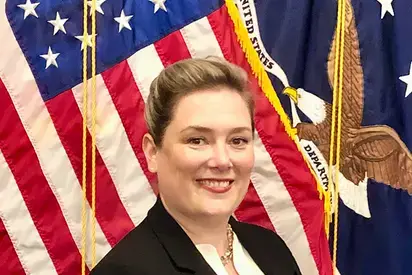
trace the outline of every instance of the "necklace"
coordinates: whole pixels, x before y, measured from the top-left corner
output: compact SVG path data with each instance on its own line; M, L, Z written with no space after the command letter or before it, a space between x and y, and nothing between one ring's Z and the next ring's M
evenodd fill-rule
M233 232L232 228L230 224L229 223L227 229L228 247L224 255L220 257L220 259L225 267L232 259L233 257Z

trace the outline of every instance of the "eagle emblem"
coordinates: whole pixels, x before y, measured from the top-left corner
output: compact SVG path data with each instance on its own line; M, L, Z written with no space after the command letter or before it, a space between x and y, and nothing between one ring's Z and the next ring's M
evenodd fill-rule
M344 178L357 185L363 182L369 178L397 189L402 189L412 194L412 154L394 129L385 125L362 126L362 121L364 105L364 85L363 71L360 57L359 42L353 9L349 2L346 6L345 27L344 60L342 107L342 121L340 165L339 169ZM311 119L312 123L299 122L296 126L298 138L312 141L318 148L326 160L329 156L329 148L332 119L332 105L302 89L294 89L289 87L284 90L284 94L288 95L300 110ZM328 57L327 69L329 82L333 88L336 36L335 34Z
M345 205L357 213L367 218L371 217L367 195L367 184L369 179L412 193L412 155L395 130L385 125L363 126L362 122L364 107L364 78L360 55L359 41L352 4L347 0L345 16L344 72L343 77L342 120L340 166L338 171L339 183L339 196ZM335 179L334 174L330 183L327 175L330 168L334 172L338 167L329 167L327 160L329 159L330 137L332 122L332 108L331 104L301 88L293 88L289 83L288 77L282 68L267 52L260 36L258 20L254 2L248 2L244 5L242 1L236 1L243 22L247 29L249 37L266 71L279 79L282 83L284 88L283 93L289 97L291 105L291 113L290 117L303 153L307 159L322 185L323 189L332 191L331 202L333 206L338 200L333 195ZM336 36L334 35L329 52L327 64L327 69L329 84L333 87ZM301 122L297 108L310 119L311 123Z

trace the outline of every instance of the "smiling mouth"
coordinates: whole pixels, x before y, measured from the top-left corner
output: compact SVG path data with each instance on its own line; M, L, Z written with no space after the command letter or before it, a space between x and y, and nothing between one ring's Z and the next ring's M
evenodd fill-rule
M200 180L196 180L200 185L203 188L211 192L216 193L224 193L230 190L234 181L235 180L227 179L198 179Z

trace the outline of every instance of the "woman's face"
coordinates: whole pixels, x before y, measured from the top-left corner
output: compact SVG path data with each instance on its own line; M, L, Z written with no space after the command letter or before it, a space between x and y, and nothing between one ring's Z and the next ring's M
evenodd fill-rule
M167 209L172 212L176 212L193 217L209 215L230 216L246 194L254 161L253 136L251 124L251 117L246 102L238 93L226 88L194 92L181 99L175 107L173 119L165 131L162 147L156 149L151 141L144 146L152 157L148 157L149 166L153 172L157 173L159 184L159 192Z

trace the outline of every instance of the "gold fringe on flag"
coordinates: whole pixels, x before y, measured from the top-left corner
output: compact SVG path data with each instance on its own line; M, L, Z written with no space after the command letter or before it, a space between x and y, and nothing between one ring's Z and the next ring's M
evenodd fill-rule
M253 74L257 79L260 87L280 117L287 133L295 143L299 151L302 155L313 176L317 183L317 190L319 194L319 199L324 199L324 203L325 209L330 209L330 200L325 200L325 192L322 185L302 151L302 149L297 136L296 129L292 128L290 121L282 106L266 71L260 60L258 55L251 42L246 28L242 20L238 10L233 0L226 0L225 3L232 21L233 21L235 32L241 47L251 67Z

